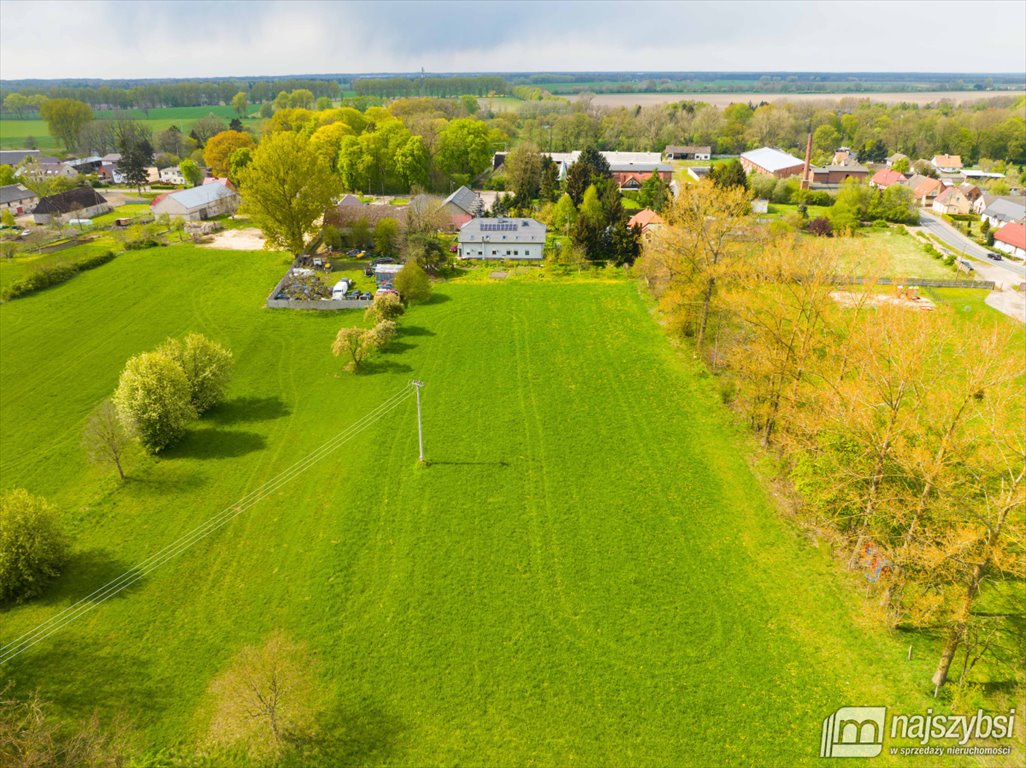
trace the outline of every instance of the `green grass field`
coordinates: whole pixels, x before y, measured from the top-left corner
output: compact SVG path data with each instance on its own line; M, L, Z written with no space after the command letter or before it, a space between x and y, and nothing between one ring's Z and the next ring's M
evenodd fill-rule
M220 117L227 123L236 115L231 106L208 106L201 107L161 108L144 111L135 109L126 111L129 118L135 119L150 128L154 135L168 128L172 125L176 125L187 134L195 121L210 114ZM50 136L46 122L40 119L14 119L6 116L0 119L0 148L24 148L28 137L34 138L40 150L57 151L64 149ZM114 116L111 111L95 111L94 119L108 119ZM250 116L243 120L244 125L256 127L261 119ZM255 113L255 107L250 108L251 115Z
M183 534L321 445L416 377L424 380L424 425L429 467L418 467L416 421L411 401L221 531L0 670L22 693L36 687L68 716L125 711L149 746L203 738L211 710L206 686L239 648L281 628L310 645L330 703L325 727L340 732L331 765L504 765L789 766L817 763L822 719L842 705L881 704L925 712L933 641L891 636L861 614L859 575L843 575L825 550L804 540L779 515L749 463L749 440L721 405L715 382L669 345L634 283L621 279L552 280L536 269L531 280L456 279L403 318L400 340L361 375L342 374L328 347L340 325L361 322L359 313L300 313L267 310L261 303L289 261L281 254L220 252L183 245L130 253L40 294L0 305L0 475L3 487L21 486L61 504L76 544L72 563L44 599L0 613L0 643L11 640ZM193 329L231 346L238 364L228 399L159 459L129 457L129 481L119 488L108 470L87 465L78 441L88 412L111 392L126 358ZM913 663L904 661L909 641L917 646Z

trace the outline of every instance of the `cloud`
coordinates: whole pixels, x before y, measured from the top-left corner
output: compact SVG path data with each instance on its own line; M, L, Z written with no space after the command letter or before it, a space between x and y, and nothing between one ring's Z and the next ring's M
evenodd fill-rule
M73 2L0 0L0 76L5 79L193 77L418 71L422 67L432 72L513 71L890 71L1021 72L1026 41L1026 2L978 2L971 5L972 18L991 20L986 34L965 34L965 3L873 2L481 2L237 2L77 0ZM931 40L946 54L923 58Z

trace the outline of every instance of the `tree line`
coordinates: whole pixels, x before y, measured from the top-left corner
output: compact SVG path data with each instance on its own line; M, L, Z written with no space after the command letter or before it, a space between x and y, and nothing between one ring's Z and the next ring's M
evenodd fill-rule
M447 97L457 97L463 95L486 96L490 94L497 95L504 95L512 92L512 86L505 78L498 76L463 76L443 77L422 77L357 78L352 81L352 88L357 95L399 98L416 96Z
M822 240L754 228L746 192L740 187L720 188L705 182L687 187L664 215L668 224L656 233L639 262L639 272L657 299L669 330L687 339L720 380L724 400L735 407L766 448L779 459L800 522L831 542L843 563L866 572L880 620L894 627L941 629L943 641L932 682L939 688L956 674L961 684L992 639L1010 631L1001 618L978 609L981 596L1003 579L1026 577L1026 556L1021 546L1026 534L1026 404L1021 396L1026 370L1010 329L999 324L968 328L943 306L926 312L911 302L894 301L870 284L854 284L850 269Z
M281 91L308 90L316 97L340 98L343 86L338 80L303 78L272 78L253 80L232 79L142 83L120 87L111 85L71 84L40 85L9 82L4 85L3 111L7 116L26 117L38 112L38 99L42 98L78 100L97 110L116 109L150 109L170 107L210 106L228 104L236 93L243 91L251 103L261 103L271 100Z

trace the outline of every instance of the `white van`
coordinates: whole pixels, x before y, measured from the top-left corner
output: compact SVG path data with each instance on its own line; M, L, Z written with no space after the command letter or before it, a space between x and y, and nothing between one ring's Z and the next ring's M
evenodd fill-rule
M332 299L344 299L349 290L350 283L347 279L343 279L334 285L332 292Z

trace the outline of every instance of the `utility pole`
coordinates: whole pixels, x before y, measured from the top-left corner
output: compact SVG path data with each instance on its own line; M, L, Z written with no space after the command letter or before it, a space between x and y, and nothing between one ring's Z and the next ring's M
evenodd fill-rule
M425 459L423 443L423 435L421 413L421 408L420 389L424 386L424 382L417 380L413 380L412 383L416 390L418 428L419 460L421 464L425 464Z

